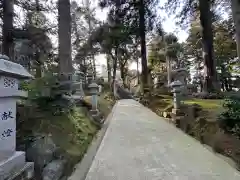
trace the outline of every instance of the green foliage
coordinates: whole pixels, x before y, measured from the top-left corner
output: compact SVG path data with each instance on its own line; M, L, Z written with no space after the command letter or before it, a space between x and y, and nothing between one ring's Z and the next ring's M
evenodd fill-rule
M21 83L20 88L26 91L28 91L30 104L31 103L35 105L36 105L39 109L49 111L53 113L54 114L60 114L64 112L66 113L67 112L71 111L71 110L74 105L74 103L64 95L68 95L69 93L69 88L71 88L69 85L65 86L65 87L61 85L59 80L58 77L51 74L47 74L47 75L41 78L37 78L31 81L25 81Z
M225 132L233 134L239 137L240 137L240 97L236 95L234 96L232 96L226 99L224 105L225 111L219 116L220 126Z
M80 162L97 131L98 127L85 115L86 113L84 108L73 107L71 112L58 115L51 114L46 111L40 111L31 105L29 106L24 106L20 109L18 106L17 126L17 148L20 148L22 150L26 150L33 141L39 138L49 135L53 141L59 149L58 154L65 158L67 162L63 173L67 173L71 174L74 168L75 164Z
M216 68L218 71L218 75L221 85L222 89L225 91L229 91L235 86L231 78L233 75L233 73L237 73L237 59L236 44L234 39L234 35L232 25L232 20L230 16L229 19L225 20L218 19L217 21L213 23L214 41L213 39L214 47L214 55ZM196 18L191 21L191 25L189 31L189 35L184 45L184 55L187 57L184 59L191 59L190 63L199 72L204 68L204 62L202 56L202 29L200 24L199 19ZM194 80L201 84L203 81L203 77L197 72Z
M57 84L57 77L54 76L50 74L47 74L46 76L29 81L23 81L20 85L20 89L24 89L22 90L28 91L28 95L30 99L35 99L35 98L43 96L43 94L47 89L52 87Z
M148 60L150 63L152 67L152 72L155 73L163 72L167 71L167 67L166 60L167 58L171 59L171 63L175 63L176 68L189 68L189 65L188 58L183 57L183 51L185 47L185 44L181 43L178 42L178 39L175 34L171 33L165 33L162 29L161 32L156 32L155 36L152 39L149 46Z
M196 104L202 108L209 110L216 110L221 108L222 106L222 101L224 100L212 99L206 99L192 98L194 99L190 99L184 100L184 104L191 105L196 105Z
M154 38L150 44L149 47L148 59L152 66L159 65L162 63L160 62L164 62L166 61L165 52L165 46L163 42L161 37L159 36L155 37Z
M224 21L215 25L215 32L216 30L214 42L215 52L216 64L218 69L222 71L219 75L221 83L222 82L224 90L229 90L230 88L231 87L228 87L233 85L230 79L232 75L233 69L237 66L235 57L237 57L236 44L233 36L230 32L229 26L229 22L228 21Z

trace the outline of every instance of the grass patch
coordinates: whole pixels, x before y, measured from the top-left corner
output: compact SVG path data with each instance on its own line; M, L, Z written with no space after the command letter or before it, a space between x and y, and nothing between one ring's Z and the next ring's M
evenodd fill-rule
M183 103L189 105L193 104L197 104L201 106L204 110L211 111L213 110L218 112L222 111L223 107L222 108L223 100L217 100L207 99L203 99L191 98L193 99L189 99L183 100ZM157 108L163 111L167 108L171 106L173 103L173 97L168 95L157 95L152 99L151 99L149 107L152 109Z
M224 109L222 105L223 105L223 100L219 100L205 99L200 99L192 98L194 99L184 100L183 103L189 105L193 104L197 104L201 106L202 107L201 116L202 117L207 118L205 119L209 122L213 122L217 121L217 117L222 113Z
M168 95L156 95L150 98L152 99L148 101L150 102L149 103L148 107L152 110L159 115L163 112L165 111L165 109L171 106L172 106L172 97Z
M223 105L223 100L202 99L193 98L189 99L187 99L183 100L183 103L189 105L193 104L197 104L201 106L203 110L201 115L202 117L206 117L209 121L214 121L218 118L216 118L223 110L222 103ZM149 105L148 107L158 114L160 114L163 112L169 112L173 105L173 97L168 95L164 95L160 94L162 95L156 95L149 101Z
M210 109L208 110L212 109L210 110L215 109L222 108L222 106L223 100L219 100L205 99L198 99L195 98L191 99L182 101L185 103L183 104L189 104L189 105L193 104L197 104L201 106L204 109Z
M99 97L99 102L98 100L99 108L100 112L102 112L105 118L110 114L112 108L115 103L115 101L113 95L109 92L104 92L106 93L102 93Z
M97 128L90 122L88 118L83 115L84 114L79 107L74 112L67 114L69 115L58 116L54 116L47 118L49 119L42 120L41 126L38 131L42 133L51 133L53 139L55 143L63 149L70 155L78 156L81 157L85 152L88 146L95 134L97 130Z

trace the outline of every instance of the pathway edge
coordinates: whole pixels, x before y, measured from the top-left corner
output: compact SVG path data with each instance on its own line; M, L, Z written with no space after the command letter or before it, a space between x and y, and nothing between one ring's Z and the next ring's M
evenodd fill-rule
M76 164L74 169L76 169L72 172L71 176L68 177L68 180L85 180L90 168L95 157L103 139L109 126L111 120L114 115L115 110L118 102L116 102L112 109L110 113L107 117L101 129L100 129L91 143L87 151L81 161L77 164Z

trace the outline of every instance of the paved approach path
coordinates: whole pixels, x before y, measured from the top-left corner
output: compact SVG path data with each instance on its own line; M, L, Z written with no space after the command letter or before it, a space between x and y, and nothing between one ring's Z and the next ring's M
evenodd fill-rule
M199 143L159 117L154 113L137 102L133 100L120 100L114 107L113 112L113 116L108 128L86 177L86 180L225 180L229 179L234 180L240 180L240 173L220 158L216 156Z

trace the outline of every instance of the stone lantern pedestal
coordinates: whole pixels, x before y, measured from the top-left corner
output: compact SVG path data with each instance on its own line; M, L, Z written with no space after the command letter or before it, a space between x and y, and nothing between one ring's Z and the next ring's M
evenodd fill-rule
M76 93L74 94L78 95L83 98L85 95L83 88L84 73L82 72L77 72L77 78L78 76L77 82L77 86Z
M181 103L180 95L181 93L181 89L183 84L179 81L175 81L170 84L171 88L172 86L173 98L173 102L174 108L172 110L172 121L177 125L175 126L179 127L180 121L183 117L183 115L180 109Z
M94 73L90 72L87 74L87 84L90 85L92 83L93 79L93 74Z
M101 123L100 120L100 113L98 109L98 95L99 89L98 85L94 82L92 82L89 86L90 93L92 97L91 102L92 106L92 110L91 108L90 113L94 119L100 123Z
M34 169L34 163L27 163L25 159L25 152L20 151L16 151L16 105L18 98L27 98L27 92L18 90L20 80L32 78L31 74L26 71L24 67L19 64L11 62L7 56L0 55L0 180L10 179L16 176L16 174L20 174L25 173L24 179L29 179L33 177Z
M98 98L97 100L98 96L98 92L99 88L97 84L94 82L93 82L89 85L90 95L92 96L91 101L92 107L91 111L94 112L98 112L98 106L97 108L98 104Z

